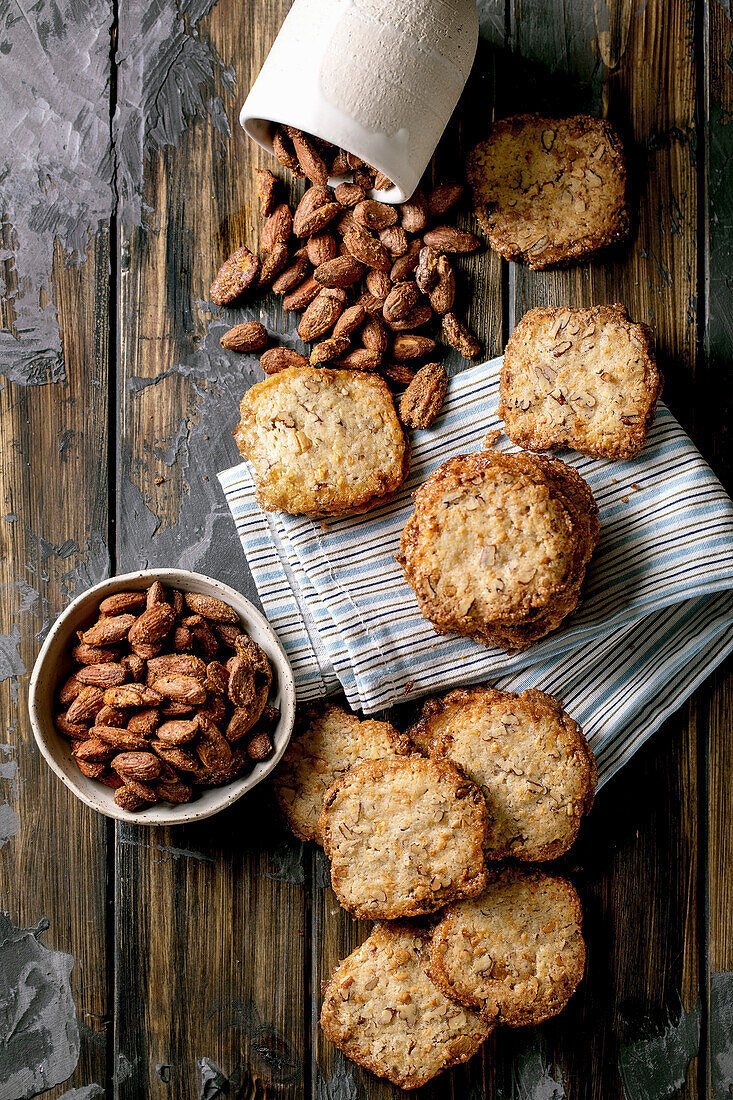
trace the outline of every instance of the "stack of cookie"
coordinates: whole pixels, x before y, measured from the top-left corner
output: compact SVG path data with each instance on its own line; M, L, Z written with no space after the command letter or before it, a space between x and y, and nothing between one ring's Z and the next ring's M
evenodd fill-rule
M416 596L420 610L439 633L456 633L511 650L523 650L557 628L579 603L587 565L599 538L598 509L588 486L574 468L554 459L527 453L513 454L489 451L457 456L442 464L415 493L415 509L404 527L398 559Z
M321 842L331 862L331 884L340 904L355 916L380 921L365 942L337 967L325 986L321 1022L325 1035L354 1061L404 1088L419 1087L444 1068L468 1060L498 1023L517 1027L545 1019L563 1009L582 977L585 957L579 899L570 882L521 863L553 859L569 849L592 802L596 779L595 759L580 729L554 698L535 690L514 694L478 686L425 702L420 720L403 734L386 722L363 721L332 704L306 709L274 779L278 803L296 836Z

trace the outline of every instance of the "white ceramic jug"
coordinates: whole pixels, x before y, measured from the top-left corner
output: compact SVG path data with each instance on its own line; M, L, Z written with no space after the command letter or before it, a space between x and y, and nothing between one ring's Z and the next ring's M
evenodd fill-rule
M396 186L377 195L384 201L399 202L413 194L460 96L472 66L478 39L478 20L475 0L295 0L241 111L240 122L249 135L270 151L273 122L294 126L352 152L389 177Z

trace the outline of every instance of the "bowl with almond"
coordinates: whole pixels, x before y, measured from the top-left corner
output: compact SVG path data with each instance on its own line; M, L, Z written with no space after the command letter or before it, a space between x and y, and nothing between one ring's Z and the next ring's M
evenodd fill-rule
M29 684L29 712L34 734L42 755L62 782L89 807L115 819L154 825L183 824L206 818L230 806L265 778L275 768L291 737L295 712L295 684L287 657L270 623L248 600L223 582L181 569L142 570L104 580L75 599L56 620L39 653Z

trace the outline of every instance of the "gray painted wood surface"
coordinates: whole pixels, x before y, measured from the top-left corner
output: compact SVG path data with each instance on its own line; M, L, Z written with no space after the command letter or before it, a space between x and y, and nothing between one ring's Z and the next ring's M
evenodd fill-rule
M219 577L252 596L252 587L214 474L238 457L230 435L241 393L259 374L256 361L221 351L217 338L229 323L204 305L211 274L229 249L258 238L251 168L267 162L236 126L236 112L289 6L287 0L86 0L0 0L0 215L0 586L0 692L0 905L9 915L0 919L0 1100L29 1096L144 1098L284 1097L341 1100L389 1097L396 1092L345 1062L318 1034L319 982L366 930L336 907L321 853L287 839L264 791L210 822L174 832L111 824L85 811L51 775L34 749L24 699L28 671L50 622L73 595L109 573L143 565L181 565ZM437 154L435 172L449 172L494 116L525 110L604 113L621 125L632 149L637 225L632 248L609 261L540 275L488 254L463 266L474 291L469 319L492 355L530 305L625 300L636 318L653 324L668 381L667 399L730 489L733 337L729 299L731 280L733 97L731 10L724 4L668 0L481 0L482 42L469 90ZM733 1087L733 1025L731 665L714 676L602 793L578 845L564 864L583 892L589 948L588 976L566 1013L537 1030L501 1033L472 1063L423 1090L424 1097L464 1100L645 1100L729 1096ZM286 332L280 310L267 299L235 312Z

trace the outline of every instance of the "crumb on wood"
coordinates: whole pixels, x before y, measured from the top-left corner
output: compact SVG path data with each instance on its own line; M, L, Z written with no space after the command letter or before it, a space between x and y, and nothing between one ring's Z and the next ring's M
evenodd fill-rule
M415 684L415 680L411 680L406 683L403 691L403 695L408 695L413 691Z
M621 501L624 503L628 503L629 497L624 495L624 496L621 497Z
M157 476L154 481L155 485L160 485L164 483L165 483L166 479L165 477L161 476Z

